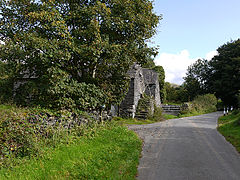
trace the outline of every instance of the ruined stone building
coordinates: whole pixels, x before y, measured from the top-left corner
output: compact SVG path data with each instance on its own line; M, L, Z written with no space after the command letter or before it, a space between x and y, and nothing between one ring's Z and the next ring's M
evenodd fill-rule
M143 96L145 94L149 96L153 99L156 106L160 107L161 103L160 98L160 91L158 77L158 73L153 70L148 69L144 68L137 64L134 64L130 70L129 69L128 74L130 78L130 86L124 100L123 101L120 106L120 111L121 115L130 117L134 118L135 117L138 104L139 101Z

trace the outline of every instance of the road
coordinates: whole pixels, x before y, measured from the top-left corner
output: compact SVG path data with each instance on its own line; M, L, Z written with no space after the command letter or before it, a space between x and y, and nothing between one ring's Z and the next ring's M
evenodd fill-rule
M218 117L223 114L219 112L196 116L169 120L157 123L145 125L131 125L129 128L135 131L144 141L142 155L138 169L137 179L142 180L240 180L240 155L231 144L227 142L223 136L216 130Z

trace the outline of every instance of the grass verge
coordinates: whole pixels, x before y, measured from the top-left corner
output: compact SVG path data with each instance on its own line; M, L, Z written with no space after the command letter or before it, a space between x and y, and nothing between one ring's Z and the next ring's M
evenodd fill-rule
M137 125L150 124L162 121L165 119L161 118L160 120L160 117L158 121L149 119L143 120L141 120L133 118L128 118L114 117L113 120L114 121L118 124L122 126L123 124L123 126L125 125L129 125L133 124Z
M57 123L51 128L44 124L38 124L38 120L41 121L41 116L32 114L32 109L24 108L19 108L15 106L7 105L0 105L0 179L89 179L135 179L137 172L137 167L141 150L142 142L134 132L130 131L125 127L113 122L101 123L88 121L88 124L74 126L71 130L63 127L58 129ZM72 120L67 116L60 116L67 121ZM28 117L35 118L29 120ZM45 117L43 111L43 117Z
M220 117L218 121L218 126L219 124L218 130L226 139L228 141L234 146L235 146L238 152L240 152L240 112L234 112L230 114L229 115Z
M163 114L163 119L167 120L168 119L175 119L180 117L174 115L168 114Z
M59 147L52 149L48 149L42 157L34 158L30 159L19 165L10 169L6 168L2 168L0 171L0 179L134 179L137 172L137 167L141 149L141 141L134 132L130 131L125 127L117 126L110 126L107 128L102 128L98 129L94 137L84 136L67 145L60 145Z

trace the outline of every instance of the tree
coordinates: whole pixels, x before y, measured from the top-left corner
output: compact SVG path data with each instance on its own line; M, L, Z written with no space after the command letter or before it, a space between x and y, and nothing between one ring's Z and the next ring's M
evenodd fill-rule
M155 49L147 47L146 40L152 37L155 33L155 29L161 17L153 13L153 8L151 0L91 0L87 1L79 0L74 1L66 0L26 0L22 1L16 0L2 0L0 3L0 38L6 43L0 50L1 59L10 63L15 69L15 77L20 78L24 76L33 77L37 77L37 81L32 81L35 85L31 93L34 93L31 99L38 103L41 102L55 106L60 106L58 92L60 90L65 93L60 95L76 106L81 106L80 102L85 100L72 90L86 84L104 94L108 98L107 102L99 102L98 106L103 103L120 103L124 96L128 83L126 73L130 66L133 62L146 63L147 57L155 53ZM59 83L55 81L59 79L66 79ZM91 98L97 98L94 93Z
M206 94L209 90L208 84L210 75L211 73L208 60L202 59L198 59L196 62L189 66L187 70L186 77L184 77L184 81L183 85L187 92L188 100L191 101L197 96L200 95Z
M183 86L175 85L177 84L172 84L168 82L165 83L166 93L166 102L169 103L179 103L177 104L181 103L186 102L188 101L187 96L188 98L186 90Z
M237 106L238 102L238 98L240 87L240 80L239 82L240 76L240 39L226 43L217 49L218 53L218 55L213 58L210 62L210 66L212 71L212 75L210 76L209 85L211 87L211 91L216 93L217 98L221 98L225 105L232 105Z

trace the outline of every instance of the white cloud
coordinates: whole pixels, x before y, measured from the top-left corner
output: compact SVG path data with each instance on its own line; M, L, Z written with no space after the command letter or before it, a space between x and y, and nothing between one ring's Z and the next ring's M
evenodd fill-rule
M183 80L182 77L184 77L188 66L195 62L198 58L191 59L188 50L183 50L178 54L161 53L155 60L155 64L163 66L165 73L166 78L165 81L178 84L182 84Z
M155 64L163 66L165 73L166 78L165 81L168 82L179 84L182 84L184 80L183 79L183 78L186 74L187 69L189 65L193 64L197 59L200 59L200 57L192 58L190 58L190 54L188 50L182 50L181 52L177 54L161 53L155 60ZM217 55L217 52L216 51L212 51L208 53L207 52L205 59L209 60L216 55Z
M210 60L216 55L218 55L218 52L216 51L212 51L208 53L207 52L205 59Z

